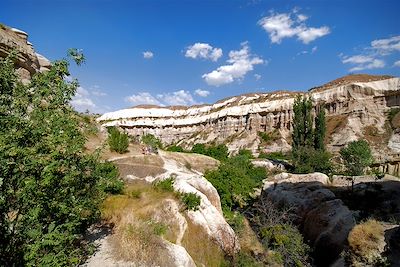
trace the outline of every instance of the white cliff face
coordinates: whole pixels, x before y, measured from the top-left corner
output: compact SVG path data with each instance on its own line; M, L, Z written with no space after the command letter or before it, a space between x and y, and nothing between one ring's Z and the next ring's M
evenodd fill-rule
M363 136L365 127L370 126L376 127L379 134L385 132L386 113L390 108L400 106L400 78L387 78L382 80L366 82L354 82L312 90L306 93L282 92L246 95L233 97L210 105L187 107L134 107L104 114L98 120L104 126L118 126L123 128L132 135L139 136L148 133L158 136L167 144L176 143L189 147L195 143L205 143L215 141L219 143L226 142L231 152L241 148L250 148L256 153L260 144L257 136L257 132L270 132L277 129L281 137L269 144L267 152L285 150L290 150L290 134L293 115L292 106L297 95L305 95L311 97L315 106L315 110L324 104L329 124L329 118L343 120L344 127L335 128L331 134L328 148L334 151L347 143Z

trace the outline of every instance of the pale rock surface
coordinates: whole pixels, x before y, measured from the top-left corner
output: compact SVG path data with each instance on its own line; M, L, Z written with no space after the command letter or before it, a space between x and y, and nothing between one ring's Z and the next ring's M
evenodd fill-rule
M327 260L334 260L341 252L347 239L348 234L355 223L353 216L350 210L345 206L341 200L337 199L334 193L326 188L328 181L328 177L324 174L320 173L304 174L298 174L282 173L276 175L271 179L264 181L262 196L265 197L273 203L286 206L292 209L291 212L295 217L295 223L299 226L306 238L318 252L318 256L325 257L333 254L333 258Z
M133 136L139 136L149 133L161 138L167 144L177 143L189 149L194 143L209 143L214 141L218 143L226 143L230 152L236 152L241 148L251 149L255 154L262 152L285 151L290 150L290 144L293 114L292 106L297 95L304 95L312 98L314 105L314 113L322 105L324 105L328 121L342 121L343 127L333 127L327 148L331 151L336 152L347 143L364 137L366 127L370 126L376 128L378 134L386 132L387 112L393 107L400 107L400 78L389 78L384 76L375 81L359 82L342 82L304 92L280 92L251 94L233 97L223 100L211 105L184 107L173 107L139 106L107 113L97 119L105 126L120 126ZM259 149L260 141L257 135L258 132L271 132L278 130L280 136ZM377 144L378 154L384 154L380 150L392 153L387 145Z

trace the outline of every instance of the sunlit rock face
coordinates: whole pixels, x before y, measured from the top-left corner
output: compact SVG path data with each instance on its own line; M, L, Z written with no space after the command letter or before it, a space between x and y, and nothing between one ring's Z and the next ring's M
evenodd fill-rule
M159 137L167 144L177 143L190 148L194 143L205 143L214 142L227 144L230 151L236 151L241 148L251 149L255 153L261 152L286 151L290 149L293 114L293 103L297 95L307 95L313 100L314 112L324 107L327 115L328 149L332 151L338 151L341 147L349 142L371 134L371 142L378 149L391 149L387 147L390 136L386 128L387 118L387 113L391 108L400 106L400 79L387 76L353 75L341 78L323 86L312 89L306 93L302 92L293 92L255 93L228 98L211 105L184 107L180 106L176 107L141 106L120 110L102 115L98 120L105 126L119 126L123 128L133 136L140 136L149 132ZM266 145L262 145L258 132L274 132L278 135ZM398 147L397 138L391 138L391 147ZM373 138L375 136L382 136L382 138Z
M43 56L36 53L32 45L28 40L28 34L20 30L2 25L0 25L0 58L6 57L13 51L17 52L17 56L15 64L17 73L23 83L27 83L32 77L32 75L40 71L45 71L49 69L51 65L50 61Z

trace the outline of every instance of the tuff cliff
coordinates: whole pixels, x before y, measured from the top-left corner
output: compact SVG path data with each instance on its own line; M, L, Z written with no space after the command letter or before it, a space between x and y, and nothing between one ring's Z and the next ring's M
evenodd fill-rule
M292 106L297 95L307 95L313 100L315 113L321 107L326 108L327 120L327 147L332 151L338 151L344 144L362 137L368 139L373 146L376 154L380 156L400 153L396 135L393 139L393 132L388 117L389 111L400 106L400 78L387 76L351 75L336 80L322 86L313 88L306 92L292 92L284 91L269 93L255 93L228 98L211 105L184 107L180 106L176 107L141 106L120 110L102 115L98 120L104 126L118 126L124 129L133 136L140 136L149 132L159 137L167 144L175 143L188 147L196 143L226 143L231 152L243 148L251 149L256 153L260 152L285 151L290 149L291 135L291 124L293 116ZM259 132L266 132L269 140L261 140Z
M48 70L51 65L50 61L43 56L35 52L32 44L28 40L28 34L20 30L13 28L8 27L4 25L0 24L0 57L6 57L13 51L15 51L17 56L16 55L15 65L16 71L21 79L22 83L27 83L32 77L35 73L40 71L44 71Z

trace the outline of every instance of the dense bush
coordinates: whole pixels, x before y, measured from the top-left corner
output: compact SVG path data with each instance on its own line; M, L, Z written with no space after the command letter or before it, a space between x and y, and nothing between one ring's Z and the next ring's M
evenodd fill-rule
M372 163L373 159L372 155L371 150L368 143L364 140L360 140L358 141L354 141L350 143L345 147L340 150L340 154L344 162L348 175L356 176L364 174L364 169Z
M153 148L153 149L162 148L162 144L160 140L161 139L156 138L154 135L150 134L146 134L141 137L141 141L145 144Z
M18 81L13 68L13 59L12 56L0 61L0 229L0 266L77 266L82 260L86 249L81 243L81 239L86 230L99 216L99 206L105 194L101 189L114 188L109 191L118 191L115 170L99 162L98 155L83 155L85 138L79 125L78 117L69 104L78 86L77 81L67 82L68 70L68 62L65 60L54 62L50 71L36 74L29 85L23 85ZM75 53L73 56L80 64L84 58Z
M174 190L173 186L175 179L172 177L169 178L155 182L154 185L155 188L161 191L168 192L173 192Z
M290 158L290 156L279 151L277 152L273 152L267 153L261 152L258 157L261 158L263 158L271 160L286 160Z
M181 146L177 145L173 145L171 146L170 146L166 149L167 151L176 152L185 152L185 151Z
M195 144L190 152L206 155L214 158L221 161L226 160L228 157L228 149L225 144L216 145L212 145L206 146L203 144Z
M201 197L194 193L183 193L181 196L181 200L185 205L186 209L195 211L198 210L201 202Z
M317 150L313 148L309 147L301 147L294 151L293 150L292 158L295 168L294 173L306 173L319 172L329 174L332 172L332 165L330 161L331 156L329 152L322 150Z
M217 170L210 171L206 172L205 176L214 186L217 190L221 198L221 204L224 210L232 210L233 208L245 206L250 198L249 194L253 192L254 188L260 185L261 181L266 178L266 170L263 168L255 167L246 156L239 155L231 158L229 158L221 164Z
M116 127L109 127L107 128L108 132L108 143L111 151L115 151L121 154L127 152L127 149L129 145L129 139L128 134L120 132Z
M253 159L254 158L252 152L250 150L244 149L240 149L238 153L238 155L243 156L249 159Z

